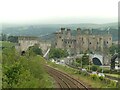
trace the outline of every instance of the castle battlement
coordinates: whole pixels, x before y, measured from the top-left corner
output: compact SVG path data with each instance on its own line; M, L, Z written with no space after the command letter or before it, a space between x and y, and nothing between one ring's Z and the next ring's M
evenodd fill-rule
M77 53L81 53L86 51L93 52L97 52L95 51L102 52L104 48L109 48L112 44L112 36L111 34L103 35L93 35L89 29L82 30L84 31L83 35L81 32L81 28L77 28L76 33L77 34L73 36L72 34L72 30L70 29L64 28L60 28L62 29L58 32L54 33L55 35L55 46L56 48L67 49L69 53L73 54Z

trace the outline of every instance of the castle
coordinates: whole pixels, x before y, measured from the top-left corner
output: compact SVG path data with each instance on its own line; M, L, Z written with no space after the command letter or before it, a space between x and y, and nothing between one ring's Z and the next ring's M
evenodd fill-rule
M50 49L51 45L49 42L41 41L37 38L39 37L27 36L19 36L18 39L18 45L16 45L16 49L20 52L26 52L27 51L29 47L36 45L35 44L39 45L39 48L41 48L43 52L43 55L48 49L49 47Z
M91 34L89 29L85 30L82 31L85 31L84 35L83 33L82 35L81 30L82 29L78 28L77 27L76 34L77 35L73 36L70 29L62 28L61 29L59 32L54 33L55 35L55 48L57 48L66 49L70 55L72 55L86 52L87 51L92 52L90 53L99 52L103 52L104 48L109 48L112 44L112 38L111 34L108 33L107 35L92 35L92 32Z

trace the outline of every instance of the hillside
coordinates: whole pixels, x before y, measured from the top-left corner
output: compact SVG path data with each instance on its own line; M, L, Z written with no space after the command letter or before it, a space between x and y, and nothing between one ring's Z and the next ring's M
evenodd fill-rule
M107 32L106 31L109 27L110 29L110 33L112 34L113 38L113 40L117 40L117 35L118 37L117 32L118 32L117 30L118 24L116 23L98 24L84 23L80 23L82 24L48 24L40 25L42 24L38 25L40 24L36 25L12 25L4 24L2 27L2 33L9 35L20 36L20 35L23 36L35 36L42 37L46 39L51 38L49 37L53 37L53 33L60 30L61 27L70 28L72 30L76 30L76 28L81 27L79 28L86 29L93 29L93 33L98 33L98 34L102 32L103 34Z

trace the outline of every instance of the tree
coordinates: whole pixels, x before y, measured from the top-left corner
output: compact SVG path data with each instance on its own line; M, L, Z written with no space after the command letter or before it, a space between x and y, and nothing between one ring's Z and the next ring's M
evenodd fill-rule
M120 49L118 47L118 45L112 45L109 49L109 53L113 55L114 55L115 51L118 53L118 51L120 51Z
M98 66L94 65L91 67L92 72L93 71L97 71L98 70Z
M60 49L56 48L52 48L50 51L49 57L52 58L58 58L67 57L68 56L68 52L65 50Z
M8 41L15 43L19 42L18 41L18 37L16 36L9 36L8 39Z
M33 54L40 55L42 56L43 55L41 47L40 49L38 45L34 45L34 46L29 47L28 51L31 56Z
M7 40L7 38L6 34L3 34L2 32L0 39L0 40L5 41Z
M82 65L89 65L89 55L88 57L87 53L83 53L85 54L82 56Z
M76 58L76 62L80 64L82 60L81 58Z

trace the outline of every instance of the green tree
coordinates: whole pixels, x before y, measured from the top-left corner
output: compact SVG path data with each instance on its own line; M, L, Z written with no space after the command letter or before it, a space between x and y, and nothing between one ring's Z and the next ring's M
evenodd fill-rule
M89 65L89 55L88 57L87 53L83 53L85 54L82 56L82 65Z
M112 45L109 49L109 53L113 55L114 55L115 51L118 52L119 50L118 45Z
M82 60L81 58L76 58L76 62L80 64Z
M45 87L51 88L53 84L52 84L51 80L48 75L45 69L44 68L45 61L43 57L39 56L29 56L29 59L26 54L24 56L20 56L20 54L16 52L15 48L10 45L12 43L7 42L3 44L3 47L6 47L2 49L2 88L47 88ZM31 51L33 52L32 49Z
M97 71L99 67L95 65L94 64L91 68L92 71Z
M58 58L67 57L68 56L68 52L65 50L60 49L56 48L52 48L50 51L49 56L51 58Z
M2 32L0 39L0 40L5 41L7 40L7 38L6 34L3 34Z
M38 45L34 45L34 46L29 47L28 51L29 55L35 55L33 54L40 55L42 56L43 55L41 47L40 49Z
M8 39L8 41L15 43L18 43L18 37L16 36L9 36Z

